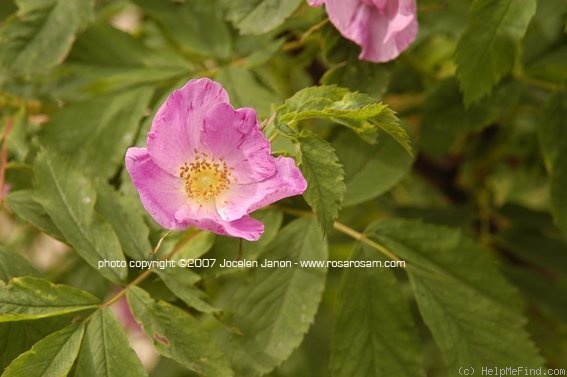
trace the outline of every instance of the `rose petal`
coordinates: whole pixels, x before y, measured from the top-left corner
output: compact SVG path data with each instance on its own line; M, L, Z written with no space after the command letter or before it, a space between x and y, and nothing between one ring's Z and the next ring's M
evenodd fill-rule
M147 147L153 161L159 166L171 174L178 175L180 166L192 158L194 154L193 150L199 143L199 136L202 130L205 115L210 108L219 103L228 102L228 95L221 85L207 78L190 81L180 89L173 92L162 105L157 112L147 139Z
M234 185L226 194L221 197L217 198L217 209L221 218L226 221L237 219L260 208L287 197L302 194L308 185L300 171L296 166L292 158L284 157L279 157L275 159L275 163L277 170L273 176L260 182L243 185Z
M308 4L313 7L315 7L323 5L325 2L325 0L308 0Z
M125 161L127 170L130 175L134 185L139 192L141 201L144 207L156 221L158 223L165 228L175 230L179 230L187 228L175 220L175 213L186 203L188 199L185 193L183 182L180 178L170 175L153 162L146 148L137 148L133 147L128 149Z
M417 34L417 22L415 4L415 0L327 0L326 7L329 18L342 35L358 44L362 49L358 58L374 62L384 62L394 59L414 41Z
M230 104L221 103L212 107L206 115L204 130L201 135L202 149L218 158L223 158L233 170L232 172L238 183L245 184L262 180L273 175L276 170L270 151L270 145L268 141L258 128L258 123L255 111L249 108L234 110Z
M219 215L207 208L204 213L198 214L195 211L195 207L185 206L175 213L176 221L185 227L192 226L218 234L243 238L252 241L259 239L264 230L263 224L257 220L248 216L244 216L233 221L224 221L217 216Z

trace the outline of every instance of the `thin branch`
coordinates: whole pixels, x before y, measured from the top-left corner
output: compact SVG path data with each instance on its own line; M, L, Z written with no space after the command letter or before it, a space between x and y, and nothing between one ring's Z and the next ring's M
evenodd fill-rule
M369 239L365 234L357 231L353 229L342 223L335 221L333 225L335 230L347 235L356 240L362 242L378 251L392 260L399 261L402 260L398 257L386 247L373 240ZM315 214L309 211L299 210L291 208L277 207L285 213L295 216L303 217L310 216L315 216Z
M119 300L125 295L128 288L134 286L136 286L146 279L151 273L155 272L153 268L145 271L141 274L135 279L129 283L120 291L115 295L100 305L102 307L108 307L110 306ZM176 254L189 242L197 235L201 232L197 231L189 234L176 245L171 252L159 260L169 260ZM168 231L158 242L154 250L152 255L154 255L158 252L162 242L165 237L169 235L172 231Z
M4 195L5 175L7 166L8 148L8 137L10 133L14 123L12 118L8 116L7 120L6 125L2 139L2 144L0 152L0 207L4 200Z

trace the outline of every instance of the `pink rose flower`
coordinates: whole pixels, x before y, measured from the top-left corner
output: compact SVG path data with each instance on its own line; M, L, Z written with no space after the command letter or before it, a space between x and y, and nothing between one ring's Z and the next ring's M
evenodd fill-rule
M230 105L228 95L221 85L207 78L189 81L185 86L171 94L157 112L147 138L147 148L130 147L126 154L126 167L146 209L159 224L167 229L182 230L192 226L219 234L243 238L249 240L257 240L264 231L263 224L248 215L253 211L286 197L302 194L306 190L307 183L292 159L285 157L274 158L270 153L270 144L259 129L256 113L252 108L235 109Z
M344 37L351 40L363 48L358 58L374 62L386 62L395 58L415 40L418 29L415 0L308 0L309 6L319 6L325 4L329 19Z

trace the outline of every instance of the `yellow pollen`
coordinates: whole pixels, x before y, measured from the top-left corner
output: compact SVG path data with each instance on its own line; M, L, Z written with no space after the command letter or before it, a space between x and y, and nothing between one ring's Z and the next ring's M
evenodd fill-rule
M207 154L201 152L197 154L192 162L184 164L180 169L180 177L184 179L185 183L185 189L188 196L199 201L208 200L215 198L229 188L232 178L231 170L223 159L210 158Z

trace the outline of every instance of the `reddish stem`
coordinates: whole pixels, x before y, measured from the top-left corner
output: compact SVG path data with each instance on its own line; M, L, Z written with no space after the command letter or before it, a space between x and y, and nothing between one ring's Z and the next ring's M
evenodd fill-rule
M5 127L4 133L2 137L2 146L0 152L0 207L4 200L4 193L5 175L7 166L8 148L8 136L13 126L13 121L10 116L7 120L6 129Z

